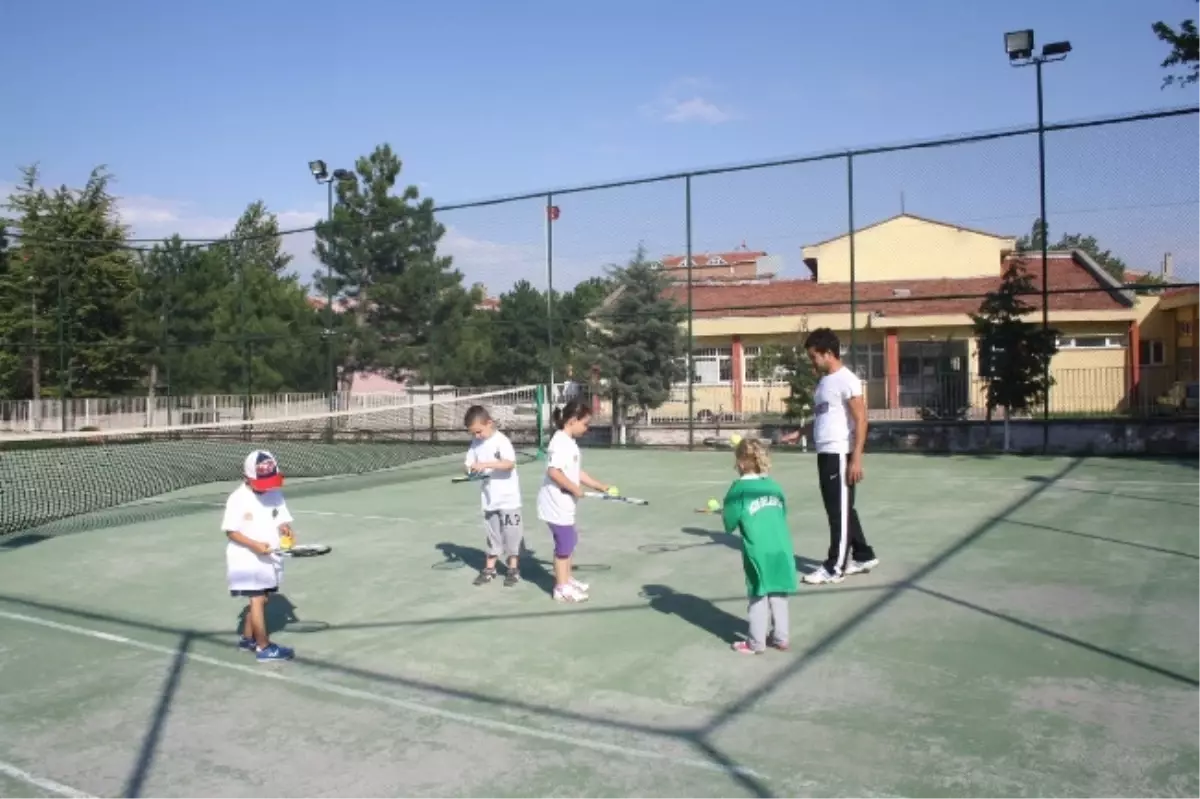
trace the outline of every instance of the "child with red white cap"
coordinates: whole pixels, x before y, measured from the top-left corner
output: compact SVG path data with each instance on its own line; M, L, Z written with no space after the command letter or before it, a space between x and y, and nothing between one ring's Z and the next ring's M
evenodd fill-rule
M288 660L294 657L294 650L269 642L266 628L265 609L269 596L279 590L283 569L282 559L276 550L289 545L294 535L290 524L294 521L282 494L283 476L274 455L264 450L256 450L246 457L243 467L244 482L227 498L222 526L228 539L226 550L227 579L231 596L248 598L249 603L239 648L255 652L258 661Z

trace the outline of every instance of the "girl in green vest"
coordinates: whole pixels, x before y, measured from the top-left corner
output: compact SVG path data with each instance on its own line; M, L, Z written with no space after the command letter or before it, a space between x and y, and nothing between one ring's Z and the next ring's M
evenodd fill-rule
M786 502L780 485L767 475L771 464L765 446L759 441L747 438L742 440L735 449L736 468L740 476L728 490L723 507L724 530L728 533L739 532L743 539L743 566L748 597L749 640L733 643L733 650L745 654L761 654L768 645L785 652L789 645L788 595L798 590L793 544L786 520Z

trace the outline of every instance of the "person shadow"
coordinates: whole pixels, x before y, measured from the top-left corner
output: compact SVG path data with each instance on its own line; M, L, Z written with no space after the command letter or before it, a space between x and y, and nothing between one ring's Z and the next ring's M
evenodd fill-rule
M522 541L518 564L518 569L522 580L530 583L552 596L555 583L553 575L546 567L544 563L534 558L535 552L528 549ZM480 572L486 564L487 554L481 549L449 542L441 542L434 547L444 556L445 564L461 563L474 574ZM501 557L497 564L497 572L502 574L505 566Z
M708 600L692 594L677 591L669 586L658 584L646 584L638 595L650 600L649 606L656 611L668 615L677 617L721 640L730 643L748 637L748 624L746 620L721 609Z
M280 592L268 596L264 613L268 637L280 632L289 625L300 621L296 613L296 607L286 595ZM239 635L243 632L249 610L248 604L242 608L238 617L236 630Z
M713 531L689 526L681 528L681 532L689 535L708 538L708 543L723 545L736 550L742 550L742 542L740 536L729 534L719 531ZM794 555L795 565L798 572L808 572L814 570L822 565L822 561L818 561L801 555Z

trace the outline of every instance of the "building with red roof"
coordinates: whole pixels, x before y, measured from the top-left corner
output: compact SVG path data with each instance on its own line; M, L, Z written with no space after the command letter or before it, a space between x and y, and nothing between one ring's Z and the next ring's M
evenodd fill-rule
M999 287L1006 267L1021 259L1039 292L1042 286L1041 253L1018 253L1017 239L905 213L801 249L806 275L779 277L781 260L757 250L694 254L690 265L693 316L695 409L699 414L780 412L785 391L754 365L769 345L799 345L806 330L831 327L842 339L844 359L867 381L869 408L896 416L916 415L917 408L948 405L980 409L983 387L971 317L986 294ZM1060 332L1059 353L1052 361L1052 411L1106 413L1120 410L1136 398L1153 400L1177 381L1196 380L1196 290L1192 288L1145 294L1126 289L1083 250L1051 251L1046 263L1050 324ZM675 279L668 293L686 307L688 267L684 256L670 255L660 261ZM1027 296L1034 321L1041 321L1042 295ZM658 414L686 415L686 405L675 401Z

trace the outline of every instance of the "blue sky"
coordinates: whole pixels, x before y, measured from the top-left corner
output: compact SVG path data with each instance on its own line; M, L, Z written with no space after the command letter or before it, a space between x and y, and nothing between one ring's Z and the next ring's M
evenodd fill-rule
M1149 30L1153 21L1196 17L1195 0L954 2L760 3L744 7L713 0L662 2L405 2L401 0L167 3L160 0L42 0L5 7L6 39L0 53L6 121L0 125L0 181L16 181L18 165L38 161L48 183L78 184L97 163L114 171L126 219L138 235L221 236L248 202L262 198L288 227L312 224L323 212L325 195L306 172L313 157L343 167L387 141L405 160L403 179L443 204L585 183L1028 124L1035 121L1034 70L1010 68L1003 51L1003 32L1032 26L1040 43L1067 37L1076 49L1066 61L1046 67L1046 118L1057 121L1196 103L1198 90L1160 89L1165 48ZM1051 135L1048 145L1051 227L1094 233L1135 266L1152 266L1170 249L1179 271L1195 279L1197 264L1197 118L1192 116L1159 124ZM899 211L901 191L908 211L1004 233L1024 233L1036 212L1036 140L1030 137L985 145L878 157L856 164L856 220L862 225ZM783 255L786 274L800 275L799 246L845 231L845 165L829 163L697 179L693 187L695 248L731 249L742 243ZM564 197L556 227L556 286L599 272L603 263L624 258L641 239L655 256L683 250L683 192L679 183ZM447 247L467 276L499 292L520 275L542 283L542 212L535 201L444 214ZM312 271L311 236L296 236L287 242L302 275Z

